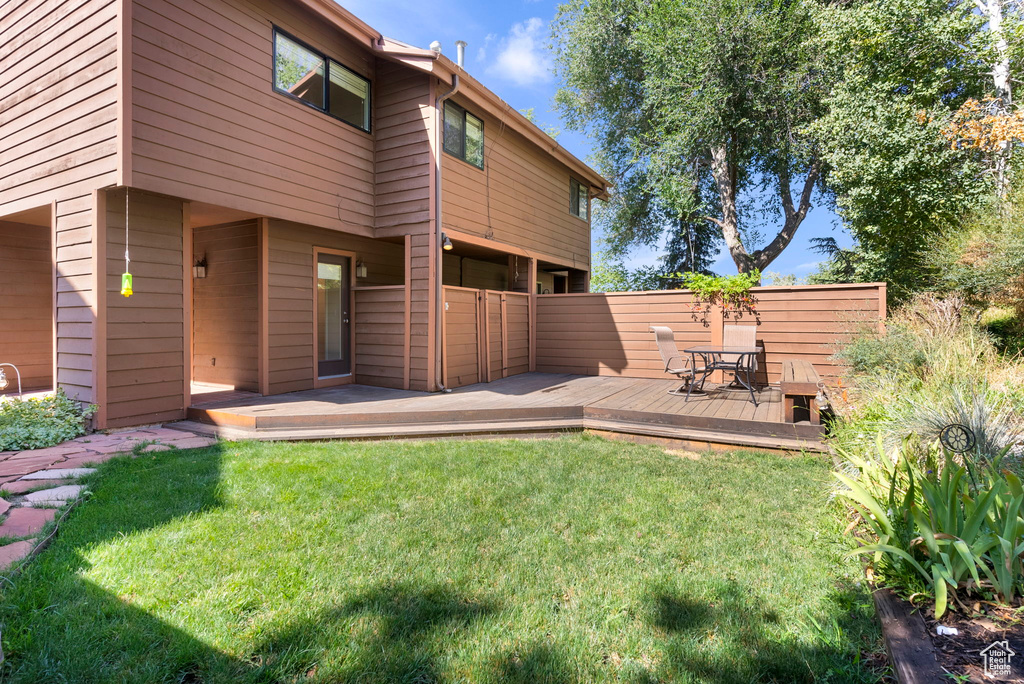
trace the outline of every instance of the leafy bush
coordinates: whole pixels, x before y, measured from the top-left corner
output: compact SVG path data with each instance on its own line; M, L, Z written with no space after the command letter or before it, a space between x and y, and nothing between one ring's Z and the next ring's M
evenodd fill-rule
M95 411L95 406L85 406L67 397L62 389L58 389L54 395L24 400L12 399L0 403L0 451L33 449L51 446L84 434L86 421Z
M911 592L921 584L935 598L935 618L942 617L950 601L959 602L961 596L972 595L1009 604L1020 594L1024 577L1020 556L1024 553L1024 520L1021 516L1024 492L1020 477L1000 467L1005 451L990 457L980 452L959 462L936 445L924 449L910 438L888 455L880 446L874 457L862 458L854 454L845 454L855 469L852 474L837 473L837 477L847 488L841 494L852 502L868 535L866 543L852 553L873 553L876 572L884 582Z

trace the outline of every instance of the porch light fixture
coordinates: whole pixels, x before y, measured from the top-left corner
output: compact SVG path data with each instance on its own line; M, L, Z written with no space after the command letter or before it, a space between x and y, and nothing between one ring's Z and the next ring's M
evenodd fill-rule
M442 233L442 247L444 251L449 251L453 250L453 245L449 237L444 233Z
M14 369L17 376L18 384L18 394L20 398L22 395L22 385L20 372L14 364L6 363L0 363L0 391L4 390L9 386L10 382L3 369L3 366L8 366Z
M355 272L356 278L367 278L367 268L364 262L361 259L356 261Z

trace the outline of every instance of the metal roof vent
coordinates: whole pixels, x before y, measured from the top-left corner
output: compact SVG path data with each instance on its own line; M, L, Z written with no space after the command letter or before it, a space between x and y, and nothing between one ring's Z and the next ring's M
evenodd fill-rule
M431 51L440 54L442 47L440 41L435 40L431 43L429 47Z
M464 68L465 56L465 49L467 45L467 42L463 40L456 41L457 51L457 63L460 68Z

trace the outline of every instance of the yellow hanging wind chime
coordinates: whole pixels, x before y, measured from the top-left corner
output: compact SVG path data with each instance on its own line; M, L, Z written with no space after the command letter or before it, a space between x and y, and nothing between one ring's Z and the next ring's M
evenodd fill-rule
M129 229L129 190L126 186L126 204L125 227L125 271L122 275L122 282L121 295L127 298L133 294L133 279L130 270L130 259L128 243Z

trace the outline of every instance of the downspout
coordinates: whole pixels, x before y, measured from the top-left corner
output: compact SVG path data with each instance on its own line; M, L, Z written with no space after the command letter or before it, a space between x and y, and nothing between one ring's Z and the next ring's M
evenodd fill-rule
M443 392L452 392L443 385L443 367L444 359L441 330L443 323L442 313L443 301L442 268L443 264L442 233L442 184L443 124L444 120L443 105L446 100L458 92L460 83L458 73L452 75L452 88L446 92L438 96L435 103L435 119L436 123L435 140L437 144L436 156L435 181L435 252L437 263L435 287L436 315L435 323L436 357L438 361L436 383L439 390Z

